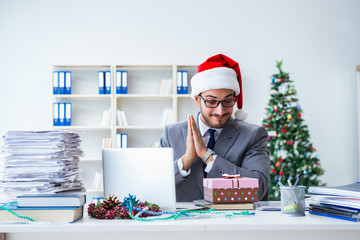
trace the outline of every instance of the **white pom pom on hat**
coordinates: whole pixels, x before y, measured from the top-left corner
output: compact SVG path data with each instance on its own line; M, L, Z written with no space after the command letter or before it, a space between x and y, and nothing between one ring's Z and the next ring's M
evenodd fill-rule
M222 54L218 54L209 58L197 68L197 73L192 77L191 82L191 86L192 90L191 95L193 98L198 95L202 92L213 89L230 89L234 91L236 96L237 104L237 109L234 113L234 117L239 120L245 120L247 117L247 113L242 108L243 104L242 83L241 75L239 66L237 62L226 56Z

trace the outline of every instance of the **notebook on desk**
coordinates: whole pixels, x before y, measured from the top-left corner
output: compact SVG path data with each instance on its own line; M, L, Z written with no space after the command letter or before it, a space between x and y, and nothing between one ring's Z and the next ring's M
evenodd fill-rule
M176 205L175 184L173 155L173 150L170 148L126 148L122 149L103 149L102 154L104 189L104 196L115 195L121 201L130 194L135 195L141 201L147 201L159 205L162 210L171 211L176 211Z

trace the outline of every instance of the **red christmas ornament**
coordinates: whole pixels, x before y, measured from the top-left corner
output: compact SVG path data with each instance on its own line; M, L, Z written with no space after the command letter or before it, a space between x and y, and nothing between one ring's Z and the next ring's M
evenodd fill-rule
M276 170L273 168L271 168L271 173L275 173Z
M303 115L300 113L297 115L300 117Z
M279 111L278 110L274 108L273 111L275 112Z
M281 176L283 176L284 172L282 171L280 171L279 174Z
M283 159L281 158L278 159L280 160L278 161L283 162Z
M280 112L281 117L284 113L285 112Z
M319 166L321 166L321 163L316 161L315 164Z
M268 128L272 128L274 126L269 124L264 124L264 127Z
M286 143L291 146L291 145L295 144L291 141L287 140Z
M282 78L280 80L282 84L284 81L284 79Z
M285 134L287 130L286 129L282 129L281 131L284 135Z
M275 166L278 168L282 165L281 164L280 162L276 162Z
M315 148L311 146L308 148L312 151L316 150L315 149Z

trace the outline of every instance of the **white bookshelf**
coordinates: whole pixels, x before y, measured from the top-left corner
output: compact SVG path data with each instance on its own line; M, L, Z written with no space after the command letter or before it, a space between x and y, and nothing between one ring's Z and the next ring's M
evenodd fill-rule
M72 71L72 94L53 95L53 102L57 102L64 101L72 103L72 122L71 126L65 126L53 127L57 129L67 129L80 131L80 135L82 140L81 146L84 152L84 157L81 158L80 165L83 171L84 181L89 197L91 197L102 194L101 190L96 190L92 189L95 172L102 172L101 146L103 138L111 138L111 147L116 147L116 133L128 133L128 147L132 148L139 147L149 147L160 141L161 135L163 128L161 122L164 108L172 108L172 122L185 120L188 113L196 114L198 110L189 94L177 94L176 84L177 70L188 71L188 77L189 83L191 78L196 72L196 65L53 65L53 71ZM98 94L98 71L111 71L111 94L107 95L102 95ZM128 71L128 94L116 94L116 70ZM159 95L159 84L161 79L171 79L171 93L163 95ZM112 119L110 126L100 126L103 111L111 109ZM116 110L121 110L125 112L128 126L118 126L116 119ZM189 85L189 93L192 92Z

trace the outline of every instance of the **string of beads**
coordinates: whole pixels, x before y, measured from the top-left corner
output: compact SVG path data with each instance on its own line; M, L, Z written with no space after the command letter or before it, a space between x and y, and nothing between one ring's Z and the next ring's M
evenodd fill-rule
M184 210L177 212L165 212L167 211L159 212L154 212L139 208L133 206L133 202L129 200L129 205L126 206L129 210L129 214L131 218L136 220L143 221L151 221L177 219L181 217L195 217L208 214L225 215L225 217L230 219L234 216L238 216L255 215L255 212L243 211L239 212L231 211L217 211L216 212L214 208L204 211L205 210ZM161 218L140 218L139 216L144 213L156 216L165 215L169 215L170 213L170 216ZM135 210L139 212L139 213L134 216L134 215L131 210Z
M35 220L27 216L23 216L18 214L11 209L7 208L7 206L14 205L16 206L17 204L17 202L16 201L12 202L6 203L0 206L0 208L7 211L11 213L17 217L24 219L26 219L30 221L34 222Z

